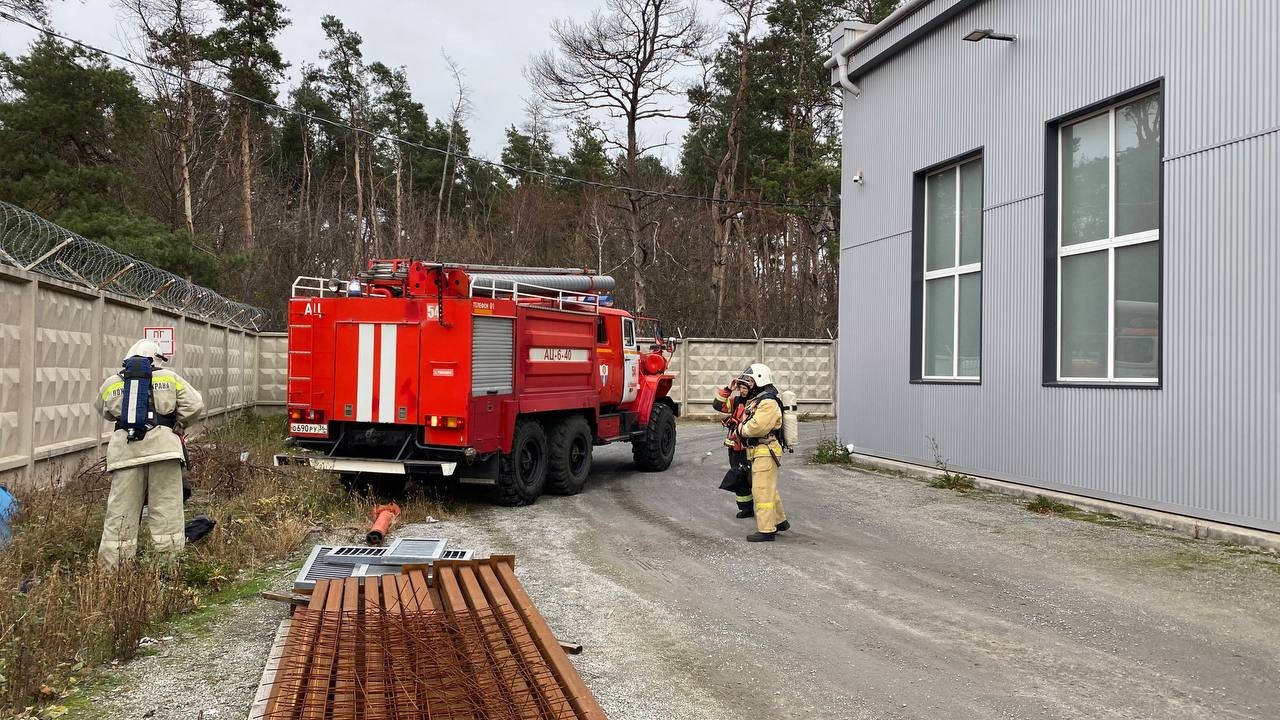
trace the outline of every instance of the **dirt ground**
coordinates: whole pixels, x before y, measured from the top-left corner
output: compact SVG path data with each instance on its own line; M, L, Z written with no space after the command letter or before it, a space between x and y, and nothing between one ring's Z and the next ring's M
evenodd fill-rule
M805 463L799 453L785 464L780 487L793 528L773 544L746 544L752 521L734 519L732 495L716 488L725 465L718 426L682 423L677 461L666 474L635 473L626 446L599 449L592 481L579 497L546 497L532 507L513 509L474 504L462 520L402 529L400 535L449 537L454 547L516 554L518 574L558 635L585 645L575 662L612 720L811 718L1280 718L1280 559L1150 529L1037 515L1008 497L934 489L916 480ZM161 643L157 653L120 669L121 686L94 699L102 718L244 718L283 607L249 599L203 634Z

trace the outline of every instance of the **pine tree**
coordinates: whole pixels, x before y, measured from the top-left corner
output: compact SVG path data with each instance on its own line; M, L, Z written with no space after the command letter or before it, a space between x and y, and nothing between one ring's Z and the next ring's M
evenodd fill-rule
M273 43L275 36L290 23L283 15L283 6L276 0L214 0L221 13L224 26L215 31L210 38L211 57L225 63L228 88L239 95L267 102L275 102L275 86L288 66ZM238 113L242 232L242 250L254 250L253 197L253 178L255 174L254 131L265 115L263 108L255 103L238 98L235 104Z
M131 169L147 134L149 108L129 73L111 67L105 57L46 38L35 41L26 55L16 58L0 54L0 71L13 91L0 104L0 196L78 233L149 262L208 284L217 284L217 265L209 255L193 250L185 238L133 207L138 190Z

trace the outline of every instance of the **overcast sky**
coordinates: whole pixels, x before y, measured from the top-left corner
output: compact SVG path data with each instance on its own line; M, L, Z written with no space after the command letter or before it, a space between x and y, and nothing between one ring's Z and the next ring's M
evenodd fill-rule
M502 149L505 127L522 119L524 100L531 94L521 72L532 54L551 48L550 25L556 17L586 18L601 2L597 0L283 0L292 23L282 32L277 42L290 65L290 82L302 62L316 63L325 41L320 25L321 16L332 13L363 37L366 62L381 61L390 66L405 66L416 99L424 104L430 118L444 117L448 110L453 89L441 51L449 53L462 67L471 92L472 114L467 123L475 153L496 159ZM130 23L108 0L50 0L52 26L59 32L92 45L124 54L125 47L140 47ZM671 146L654 152L671 165L678 156L678 147L685 125L682 121L655 120L641 127L643 135L652 141L667 137ZM0 52L22 53L37 33L0 20ZM697 0L704 15L718 23L720 16L711 0ZM562 136L557 142L557 151L566 150Z

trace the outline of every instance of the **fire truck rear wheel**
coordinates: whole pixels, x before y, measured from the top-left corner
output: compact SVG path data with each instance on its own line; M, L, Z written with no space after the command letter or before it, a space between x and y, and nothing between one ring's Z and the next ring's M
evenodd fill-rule
M497 503L510 506L520 506L534 503L542 493L547 479L548 464L548 445L545 432L541 424L536 420L525 418L517 421L512 444L512 453L500 455L498 479L492 496Z
M644 471L663 471L669 467L674 457L676 438L676 426L674 410L665 403L656 402L651 409L649 421L641 436L632 441L633 458L637 466Z
M549 474L546 487L550 492L566 495L573 495L581 492L590 474L592 462L593 440L590 425L582 415L573 415L554 424L548 437L549 455Z

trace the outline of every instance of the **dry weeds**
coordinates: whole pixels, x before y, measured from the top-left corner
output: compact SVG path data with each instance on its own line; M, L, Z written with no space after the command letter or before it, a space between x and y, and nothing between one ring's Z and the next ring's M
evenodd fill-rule
M0 715L63 696L85 670L112 660L132 658L143 635L162 621L199 607L202 598L234 583L258 569L295 554L310 535L349 529L363 532L373 501L348 494L332 476L302 468L270 468L270 454L276 451L284 434L282 418L247 415L204 434L190 446L189 476L194 491L186 509L187 517L207 513L218 525L206 539L189 546L177 567L167 566L148 553L145 522L140 559L114 572L100 570L94 561L110 479L100 462L67 479L47 478L39 487L20 494L22 512L13 522L13 542L0 553ZM406 523L444 512L436 499L419 497L404 501Z

